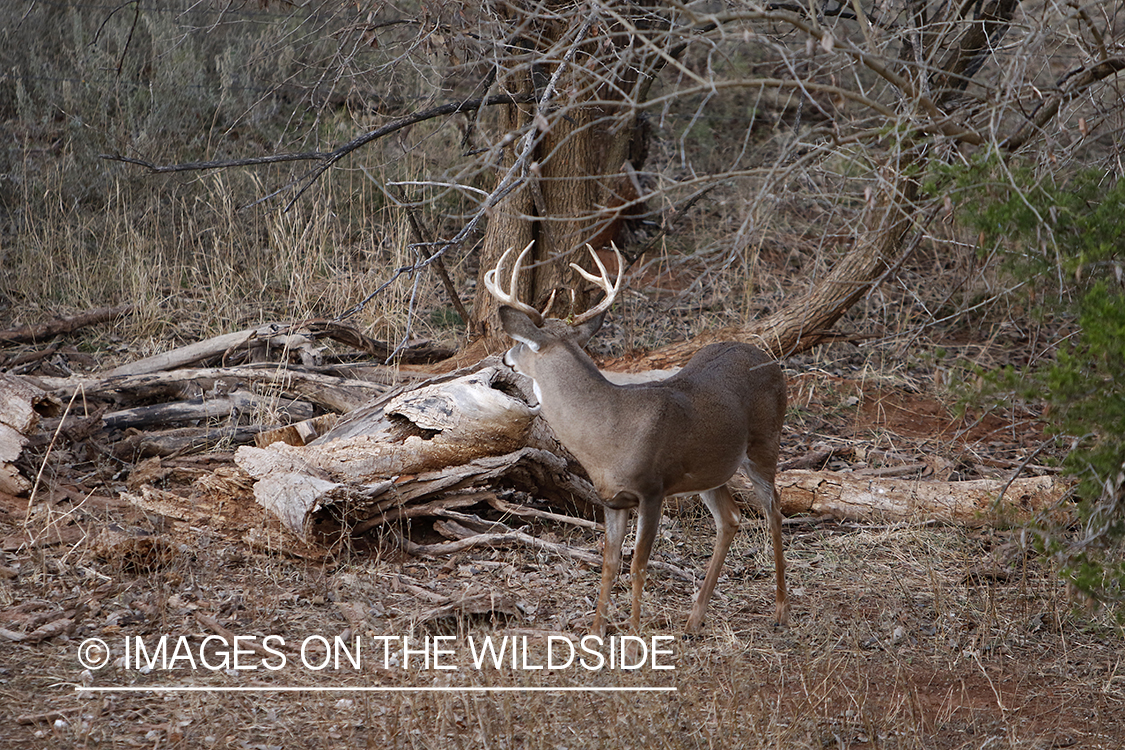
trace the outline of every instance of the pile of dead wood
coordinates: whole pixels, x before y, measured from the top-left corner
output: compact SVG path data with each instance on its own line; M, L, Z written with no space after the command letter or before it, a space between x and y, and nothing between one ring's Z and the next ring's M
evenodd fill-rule
M477 544L549 545L495 519L504 516L538 515L577 524L591 524L598 499L582 470L565 452L533 408L527 382L491 358L468 369L427 379L375 364L324 364L319 341L327 337L381 358L390 350L341 323L307 322L290 325L268 325L224 335L93 375L49 376L0 376L0 491L13 495L31 494L38 468L20 457L25 448L65 442L90 444L131 466L149 456L178 456L219 446L239 446L232 458L257 502L277 516L287 528L306 539L341 530L354 534L416 518L438 519L432 526L453 541L421 547L404 540L409 549L432 554L449 553ZM1022 520L1062 504L1067 486L1051 476L949 482L928 477L924 462L897 472L831 472L796 467L819 465L815 455L793 461L777 478L784 512L845 519L926 520L972 524ZM168 492L132 483L129 491L140 503L161 494L161 507L168 507ZM420 360L439 358L443 353L422 345L408 353ZM465 511L473 506L491 510L491 522ZM590 556L589 551L560 549L565 555ZM572 510L564 516L538 503Z
M259 433L320 415L344 413L360 406L406 378L380 363L391 354L391 347L367 337L353 327L329 321L306 321L295 324L269 324L208 339L91 375L28 375L20 379L26 386L39 389L38 413L46 418L38 425L40 433L59 436L74 443L94 438L98 446L125 462L152 456L173 456L253 442ZM367 363L324 363L322 339L333 339L377 359ZM400 361L432 362L448 356L451 352L425 344L405 348ZM2 342L25 342L69 327L58 323L0 334ZM25 353L13 359L21 369L42 359ZM100 316L89 314L68 320L72 324L101 320ZM44 356L57 352L54 346L42 347ZM30 423L16 429L27 435Z

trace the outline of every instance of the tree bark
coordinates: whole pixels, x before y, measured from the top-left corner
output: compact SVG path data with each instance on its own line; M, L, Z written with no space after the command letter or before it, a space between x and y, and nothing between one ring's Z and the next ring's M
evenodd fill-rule
M38 423L40 418L37 408L54 410L57 406L46 393L23 379L0 373L0 492L12 495L23 495L32 489L32 482L21 474L15 464L29 441L28 436Z
M529 67L520 60L509 61L510 68L497 72L497 86L506 93L528 96L548 106L511 104L504 106L498 131L511 142L504 149L500 175L516 166L518 138L530 128L537 129L535 145L518 186L500 201L489 220L480 257L480 275L474 300L472 329L482 336L483 345L475 348L477 354L495 353L508 345L496 315L498 304L484 289L483 274L496 265L504 251L535 243L517 291L520 299L541 309L554 294L553 316L565 317L588 306L587 286L569 266L570 261L590 266L583 247L605 248L616 236L623 214L638 197L625 161L645 158L648 130L639 124L635 107L647 93L652 71L639 70L637 65L620 65L620 74L600 72L598 78L580 62L605 54L617 60L627 35L617 34L611 26L594 26L580 31L579 53L568 63L558 51L573 43L566 36L574 30L544 20L543 8L525 9L509 6L525 31L519 43L532 49L537 58ZM556 73L560 74L552 91L548 83Z

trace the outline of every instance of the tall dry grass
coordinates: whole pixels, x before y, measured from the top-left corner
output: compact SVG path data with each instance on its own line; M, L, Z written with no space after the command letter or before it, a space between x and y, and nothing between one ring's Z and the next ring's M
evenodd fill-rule
M245 157L278 152L324 150L350 138L376 120L370 111L351 111L345 95L356 82L330 79L340 73L336 32L353 18L328 8L216 8L186 1L135 10L108 5L10 4L0 9L5 77L0 80L0 110L11 131L0 178L0 320L5 325L26 324L95 307L129 302L139 310L112 334L139 353L269 320L336 316L388 278L390 270L411 263L402 211L390 205L381 183L417 179L433 158L404 157L401 142L371 149L325 176L286 211L292 189L258 203L304 173L310 165L152 174L139 166L101 159L101 154L119 154L160 164ZM377 337L396 341L407 332L406 307L411 296L423 311L443 305L429 276L393 287L375 300L355 319ZM453 337L457 321L423 316L412 322L418 335Z

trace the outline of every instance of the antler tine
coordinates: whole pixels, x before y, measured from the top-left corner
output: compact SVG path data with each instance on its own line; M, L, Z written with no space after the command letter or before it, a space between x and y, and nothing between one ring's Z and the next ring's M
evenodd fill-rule
M521 302L517 299L519 277L523 261L534 244L534 239L521 252L517 257L511 274L508 291L504 291L499 285L496 280L513 248L508 248L502 255L496 267L486 272L483 278L484 285L491 295L497 299L500 303L508 305L530 315L538 321L542 319L541 313L529 304Z
M625 265L620 252L612 242L611 247L616 257L618 268L617 278L611 286L609 279L609 273L597 254L588 243L587 247L601 275L595 276L586 271L576 264L570 263L571 267L587 280L595 284L605 291L606 295L600 303L575 318L572 325L577 325L585 322L608 310L616 298L622 281Z

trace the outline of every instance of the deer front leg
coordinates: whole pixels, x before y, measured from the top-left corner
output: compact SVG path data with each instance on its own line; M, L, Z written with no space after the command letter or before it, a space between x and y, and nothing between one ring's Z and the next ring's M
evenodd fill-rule
M638 507L638 517L637 536L631 564L632 594L631 626L634 633L640 633L641 602L647 569L661 517L662 497L644 499Z
M716 538L711 559L702 584L698 592L687 623L686 633L694 633L699 629L703 622L708 604L715 588L723 565L731 544L739 528L740 514L728 488L723 486L700 493L703 501L713 515L716 527Z
M599 593L594 620L591 629L592 634L604 638L606 627L606 616L612 587L620 572L622 548L628 525L630 510L609 508L604 510L605 530L601 587Z

